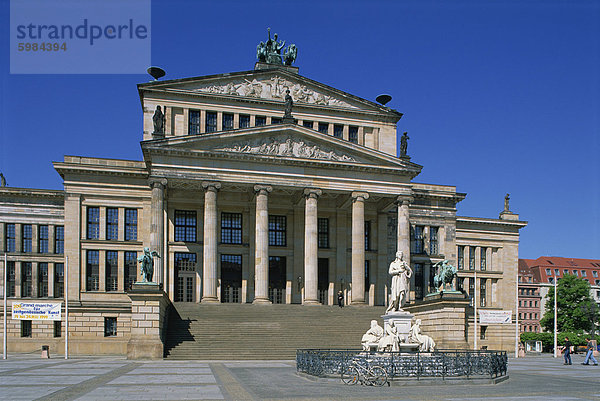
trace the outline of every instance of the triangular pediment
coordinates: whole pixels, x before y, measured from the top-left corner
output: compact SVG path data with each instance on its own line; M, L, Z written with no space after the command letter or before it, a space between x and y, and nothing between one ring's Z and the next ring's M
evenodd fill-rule
M242 100L283 101L288 89L295 104L300 105L331 108L332 107L357 111L365 111L396 115L398 119L402 114L379 104L358 97L283 69L274 68L274 69L250 71L176 80L152 82L138 86L140 91L144 90L180 92L238 99Z
M236 159L271 161L276 163L297 162L343 165L349 167L374 168L383 168L397 170L402 173L415 176L420 172L421 166L360 145L326 135L304 127L291 124L282 124L194 136L177 137L141 142L145 155L150 157L154 153L186 153L193 157L224 157Z

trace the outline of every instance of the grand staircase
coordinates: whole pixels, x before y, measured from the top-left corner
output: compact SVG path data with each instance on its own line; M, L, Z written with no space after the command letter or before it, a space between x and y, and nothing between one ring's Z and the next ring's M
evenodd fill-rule
M175 303L169 313L165 357L175 359L295 359L297 348L318 348L355 349L360 348L361 337L370 328L370 320L377 319L382 325L380 316L385 312L385 307L355 307L284 305L220 304L211 305L190 303Z

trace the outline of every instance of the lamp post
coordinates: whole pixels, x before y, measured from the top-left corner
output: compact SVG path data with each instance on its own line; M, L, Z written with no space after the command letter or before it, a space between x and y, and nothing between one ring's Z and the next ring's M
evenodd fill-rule
M554 281L554 357L557 358L557 334L558 330L557 325L557 288L558 276Z

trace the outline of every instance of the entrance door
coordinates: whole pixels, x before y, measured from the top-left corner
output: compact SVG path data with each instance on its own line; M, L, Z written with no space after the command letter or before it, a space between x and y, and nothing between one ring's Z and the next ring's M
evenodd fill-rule
M329 258L318 258L318 298L320 303L324 305L328 305L328 298L329 276Z
M269 256L269 298L273 304L278 303L278 304L285 303L286 277L286 258L277 256Z
M195 302L196 274L196 253L175 253L175 302Z
M241 288L242 284L242 255L233 255L223 254L221 257L221 303L239 303L240 301Z

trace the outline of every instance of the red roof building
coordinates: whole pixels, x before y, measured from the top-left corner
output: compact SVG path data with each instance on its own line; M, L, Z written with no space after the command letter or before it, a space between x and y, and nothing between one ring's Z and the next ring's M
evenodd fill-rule
M523 259L519 259L518 288L518 316L520 328L520 332L541 332L539 320L541 319L541 306L542 298L540 292L540 282L529 265L527 260Z

